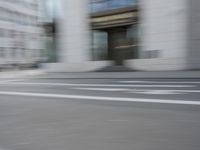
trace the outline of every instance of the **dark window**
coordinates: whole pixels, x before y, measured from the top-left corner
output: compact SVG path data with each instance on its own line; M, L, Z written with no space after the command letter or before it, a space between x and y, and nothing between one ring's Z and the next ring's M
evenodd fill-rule
M91 11L94 12L98 12L107 10L121 8L131 6L136 5L137 1L138 0L91 0Z

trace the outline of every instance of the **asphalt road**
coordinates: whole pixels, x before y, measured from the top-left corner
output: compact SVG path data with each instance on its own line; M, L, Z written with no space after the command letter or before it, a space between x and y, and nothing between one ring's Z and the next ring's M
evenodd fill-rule
M0 80L0 150L162 150L200 150L200 145L200 79L103 79L35 79Z

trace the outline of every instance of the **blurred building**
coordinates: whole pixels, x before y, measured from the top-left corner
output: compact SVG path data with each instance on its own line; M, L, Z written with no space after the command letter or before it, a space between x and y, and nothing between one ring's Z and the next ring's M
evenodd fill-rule
M152 1L142 0L75 0L65 0L59 2L61 3L60 8L62 16L57 21L57 46L59 50L58 57L58 63L52 64L50 68L53 70L70 71L93 71L108 66L126 66L133 69L140 70L175 70L196 69L200 69L200 61L199 26L200 18L199 20L200 9L198 8L199 0L193 0L177 1L171 0L167 1L163 0L156 0Z
M62 1L60 6L62 16L57 20L57 37L59 53L58 57L60 63L51 64L51 70L76 71L88 71L97 70L109 66L119 66L125 65L125 61L128 59L134 59L138 58L138 15L137 0L90 0L86 1L76 0L72 1L66 0Z
M138 28L138 15L137 0L92 0L90 4L91 12L91 17L92 39L92 56L93 60L112 60L114 65L124 65L124 61L128 59L133 59L138 57L138 34L137 36Z
M42 42L43 30L38 21L39 14L39 9L38 0L1 0L0 3L0 67L26 66L34 66L41 62L43 62L45 58L44 48Z
M200 27L199 29L200 21L200 7L199 9L200 1L198 0L154 0L150 1L144 0L140 0L140 38L141 49L140 50L140 59L136 62L132 61L130 64L134 67L145 70L175 70L196 69L200 69Z
M59 11L61 11L59 7L60 1L61 0L40 0L40 6L41 12L40 19L39 19L45 32L45 49L47 58L46 61L48 63L54 63L58 61L58 53L59 53L58 49L58 45L57 30L57 26L60 15Z

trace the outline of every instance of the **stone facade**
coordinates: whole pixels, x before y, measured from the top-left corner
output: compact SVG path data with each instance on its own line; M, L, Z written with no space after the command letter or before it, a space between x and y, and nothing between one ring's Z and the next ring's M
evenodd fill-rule
M43 29L39 26L38 19L39 11L38 0L5 0L0 2L0 66L2 67L11 66L34 65L44 60L45 56L43 50L42 39Z
M140 12L140 46L141 44L140 53L140 60L131 60L126 63L133 68L141 70L175 70L196 69L200 69L200 56L199 31L200 19L199 15L200 13L199 4L200 4L199 0L147 0L140 0L139 4L141 9ZM151 53L155 51L158 53L156 57L152 57Z
M137 59L127 60L125 64L129 67L138 70L146 70L150 71L157 70L177 70L196 69L200 69L200 32L199 28L200 22L200 9L199 7L200 1L198 0L140 0L137 5L139 10L138 25L139 23L139 56ZM87 67L91 66L92 62L91 60L90 33L89 23L88 21L90 16L88 7L89 1L77 0L65 0L63 4L64 17L60 21L59 33L60 49L60 60L59 67L63 63L62 71L66 71L70 70L77 71L88 71ZM110 60L109 63L102 63L105 65L110 65ZM82 64L88 64L81 68ZM94 64L91 68L95 69Z

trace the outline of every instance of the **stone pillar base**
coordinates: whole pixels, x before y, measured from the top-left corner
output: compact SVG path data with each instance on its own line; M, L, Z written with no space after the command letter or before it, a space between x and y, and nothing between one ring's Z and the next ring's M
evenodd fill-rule
M111 65L111 62L109 61L86 61L88 62L72 63L47 63L42 65L43 69L47 71L48 72L88 72L95 71L107 66Z

